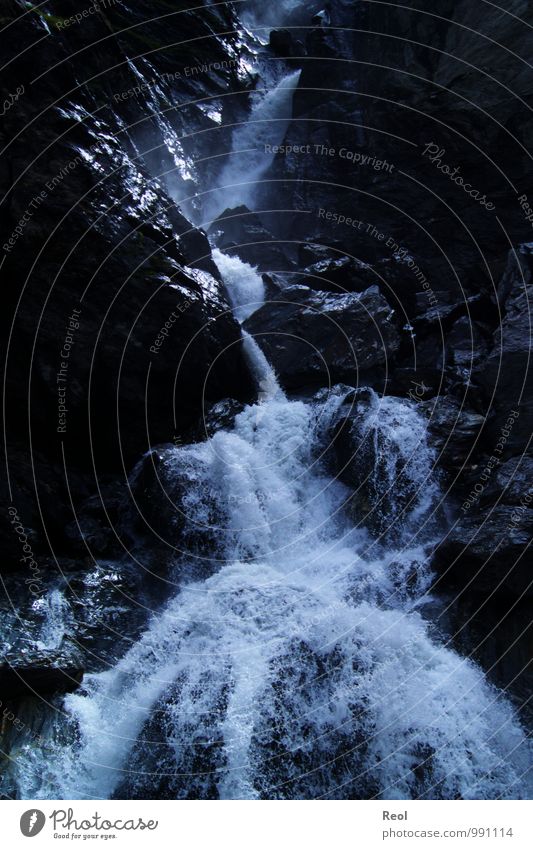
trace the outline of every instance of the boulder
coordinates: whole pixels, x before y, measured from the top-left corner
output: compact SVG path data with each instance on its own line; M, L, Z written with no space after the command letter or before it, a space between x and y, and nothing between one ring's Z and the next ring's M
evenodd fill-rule
M145 550L155 550L159 559L159 572L163 572L170 563L187 557L192 561L198 558L197 564L204 577L206 568L213 568L212 560L201 558L204 553L214 554L220 535L221 515L216 493L206 484L205 465L208 461L208 456L200 447L188 446L179 447L164 445L149 451L135 468L130 480L130 499L124 507L119 520L120 529L133 545Z
M217 432L221 430L232 430L236 415L243 411L244 407L242 403L230 398L228 398L211 405L206 409L198 428L196 435L198 439L209 439Z
M433 475L433 453L425 447L424 419L409 400L388 396L381 398L371 389L348 390L338 409L330 430L326 455L332 471L352 492L347 501L348 513L355 524L362 524L375 535L385 535L388 540L397 540L409 523L409 519L425 502L427 493L435 490Z
M244 204L232 209L226 209L211 225L208 231L209 235L214 238L219 249L224 252L236 255L245 262L257 267L261 271L271 272L280 271L290 268L293 264L283 246L264 225L259 215L249 210Z
M421 401L420 405L429 418L427 427L429 443L436 449L439 464L449 472L457 472L465 467L465 463L469 462L469 468L478 462L477 455L474 451L477 441L481 439L486 421L484 416L474 411L453 396L441 396L428 401ZM473 453L468 462L467 458L469 453Z
M78 688L83 678L84 668L81 652L73 645L64 640L61 649L54 651L41 651L29 650L24 653L19 651L13 659L7 654L0 666L0 697L2 702L20 699L31 695L48 696L58 692L71 692Z
M336 292L362 292L371 286L379 283L379 278L368 264L354 258L346 256L329 256L306 267L302 273L303 280L301 282L313 289Z
M525 456L511 458L496 467L495 471L480 498L480 503L486 505L493 505L498 502L513 506L519 506L530 492L533 485L533 458Z
M433 562L439 576L439 584L449 584L456 588L480 595L498 594L518 597L525 593L533 596L533 577L528 549L533 533L533 509L525 504L521 506L500 505L492 508L474 510L459 518L435 551ZM530 497L529 506L533 502Z
M395 323L394 312L375 286L361 293L339 294L314 290L306 286L297 285L285 288L278 299L270 301L254 313L245 323L246 330L254 337L278 375L282 385L289 389L298 389L308 385L328 385L339 382L357 385L363 377L374 384L382 382L387 364L398 349L400 340Z

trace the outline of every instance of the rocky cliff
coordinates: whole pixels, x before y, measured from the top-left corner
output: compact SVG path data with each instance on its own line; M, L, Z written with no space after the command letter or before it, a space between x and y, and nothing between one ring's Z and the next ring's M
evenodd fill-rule
M155 9L139 2L133 11L117 1L77 20L77 4L59 1L33 11L23 3L3 2L7 67L2 81L5 93L25 90L2 120L2 224L5 338L7 342L6 391L6 426L8 482L2 509L6 553L2 570L21 569L18 544L8 523L7 504L11 499L34 537L36 551L49 554L48 546L65 555L73 547L63 530L73 519L71 505L93 494L102 475L125 475L149 445L181 438L187 429L195 426L204 404L229 396L249 400L255 391L242 355L240 330L233 318L205 233L191 225L167 191L192 153L179 138L194 126L208 133L213 123L195 102L180 111L174 109L176 86L181 100L213 99L238 84L231 7L188 13L186 3ZM169 13L175 27L175 46L168 46ZM213 29L231 32L225 39L213 37Z

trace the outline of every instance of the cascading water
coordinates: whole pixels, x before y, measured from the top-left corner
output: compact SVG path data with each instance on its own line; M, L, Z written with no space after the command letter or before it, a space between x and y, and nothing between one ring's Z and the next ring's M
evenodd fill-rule
M276 154L271 149L281 144L292 116L292 99L302 71L298 70L283 76L272 90L268 88L256 90L250 115L247 121L235 129L232 140L232 152L218 179L218 187L205 202L204 216L206 220L212 220L227 208L235 207L242 204L251 206L257 182L270 166Z
M242 261L237 257L228 256L216 248L212 252L213 258L225 282L235 316L241 322L250 316L263 303L265 295L265 288L262 278L252 266Z
M348 490L328 474L322 460L331 424L350 391L342 386L307 403L286 399L256 343L249 338L248 351L263 389L262 402L240 412L231 431L220 431L207 442L173 449L171 462L177 471L194 467L188 524L205 524L205 499L214 499L220 519L208 578L184 585L152 619L144 635L112 669L85 677L82 690L65 698L66 719L57 725L53 750L45 756L33 749L19 766L18 783L25 798L134 797L163 798L488 798L528 796L529 746L510 704L487 683L481 670L434 639L423 613L431 578L426 559L432 540L416 538L409 529L413 516L420 527L434 507L438 489L432 476L434 457L425 440L425 421L412 402L372 395L362 430L377 449L376 464L400 463L412 494L401 523L406 533L393 544L377 543L372 534L349 521L344 511ZM244 315L258 292L248 266L233 258L226 281L237 313ZM377 488L392 484L387 472Z

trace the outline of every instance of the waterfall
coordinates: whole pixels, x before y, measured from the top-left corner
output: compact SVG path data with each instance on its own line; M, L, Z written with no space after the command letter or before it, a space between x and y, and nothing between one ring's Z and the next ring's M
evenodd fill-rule
M143 634L111 668L85 676L79 691L66 695L46 749L28 743L12 765L19 796L28 799L129 798L517 799L531 797L530 744L509 701L487 681L480 668L445 645L429 618L432 576L428 560L434 545L431 517L441 497L424 418L413 401L369 394L355 425L366 451L370 497L376 505L374 525L353 514L350 489L332 474L327 458L333 426L352 388L334 387L304 402L286 397L256 340L243 333L245 351L258 386L258 403L243 408L231 429L223 429L204 442L167 449L167 464L176 479L187 470L185 529L176 544L182 549L181 562L198 558L198 551L182 551L195 528L208 526L211 549L203 551L207 578L184 581L176 564L176 593L154 612ZM275 156L265 148L283 142L300 71L286 75L272 90L255 91L249 120L233 132L232 152L209 202L207 219L236 204L252 203L255 187ZM237 319L242 322L264 301L264 285L255 268L215 250L212 255L223 277ZM49 620L42 639L59 645L65 631L66 612L60 593L48 598ZM284 0L284 11L295 8L294 0Z
M213 258L224 280L235 316L241 323L263 304L265 294L265 288L262 278L252 266L236 257L227 256L217 249L213 249L212 254Z
M267 88L255 92L251 112L247 121L234 130L232 140L232 152L218 179L219 187L214 191L206 202L204 216L206 220L212 220L225 210L242 204L252 207L256 188L255 184L268 169L276 155L272 148L281 144L292 116L292 103L294 91L297 86L302 71L298 70L285 75L271 91Z
M376 546L367 530L354 526L345 513L347 489L328 473L322 461L329 424L349 391L342 387L307 403L286 398L259 357L256 370L270 386L261 403L244 408L231 431L218 431L209 441L172 450L176 472L194 466L187 522L205 522L202 493L210 492L222 518L211 555L217 566L206 579L185 584L152 619L144 634L112 669L85 677L81 691L66 696L67 730L58 731L52 752L29 751L17 778L26 798L116 797L121 798L490 798L527 796L528 744L510 705L475 665L438 642L423 615L430 575L427 559L430 546L406 536L400 545ZM414 402L373 396L363 423L372 439L381 416L377 451L383 463L399 453L410 471L401 475L428 496L414 500L403 522L420 521L434 508L439 489L432 481L433 456L425 441L425 423ZM248 353L254 359L258 349L254 342Z

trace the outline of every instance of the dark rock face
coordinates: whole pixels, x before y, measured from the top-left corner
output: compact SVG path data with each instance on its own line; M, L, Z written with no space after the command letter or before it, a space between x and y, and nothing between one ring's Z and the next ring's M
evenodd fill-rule
M517 332L515 342L505 342L510 386L497 386L495 404L490 402L498 372L499 352L494 344L507 294L497 285L504 270L510 241L516 245L530 237L531 231L518 199L531 183L526 115L533 101L533 87L525 59L528 10L524 0L513 0L503 16L487 20L482 6L452 1L441 4L437 16L432 3L350 4L332 0L329 27L319 26L306 30L307 54L295 99L295 113L284 144L307 152L286 152L276 157L263 190L263 208L282 207L289 210L278 216L262 216L267 226L281 237L288 232L301 238L301 259L312 243L316 255L303 267L344 256L347 267L353 259L366 264L380 290L414 338L404 340L387 388L394 394L410 394L414 382L426 385L425 399L439 395L468 396L467 407L489 418L496 436L516 400L523 363L518 350L510 351L509 344L527 350L527 327L517 328L518 315L506 317L505 334ZM526 443L531 429L529 383L521 399L522 411L509 452ZM474 197L466 194L462 185L451 178L454 173L472 188ZM358 275L349 275L340 284L350 291ZM528 266L527 249L521 249L519 263ZM496 219L504 220L507 237ZM505 46L513 43L513 56ZM521 309L525 325L528 311ZM318 288L334 288L326 282Z
M43 654L39 656L30 656L27 660L27 666L15 665L5 665L0 667L0 691L4 697L15 700L26 695L30 692L38 696L49 696L59 692L72 692L80 685L84 671L81 665L73 660L62 661L55 656L51 658Z
M1 138L9 144L2 158L0 185L7 196L1 210L4 291L3 336L8 337L6 417L10 490L3 491L1 511L6 534L2 570L20 568L20 547L3 515L12 500L41 557L47 556L49 543L61 554L86 554L73 513L96 489L96 476L124 475L152 444L176 437L195 426L204 405L229 397L251 400L255 389L242 352L240 330L232 315L204 232L192 226L173 201L181 193L174 181L180 170L146 149L162 151L161 138L197 123L196 146L216 124L195 106L167 121L163 100L173 104L175 82L192 97L216 95L237 84L232 56L234 38L212 39L213 28L234 30L232 9L214 9L201 16L189 13L184 2L173 6L181 35L191 46L159 52L151 64L139 56L137 64L128 59L164 37L166 5L158 9L141 2L127 18L120 2L85 20L82 26L57 24L78 10L72 2L52 3L45 13L28 13L23 4L12 2L5 7L12 34L5 59L13 59L3 80L7 91L39 79L4 117ZM81 533L99 555L111 553L113 541L100 519L85 516ZM222 66L208 74L201 70L206 61ZM29 63L26 48L41 39ZM114 29L124 32L119 38L108 37ZM86 49L93 40L99 44L98 50Z
M213 222L208 231L210 235L216 239L217 245L222 251L239 256L244 261L264 271L272 272L285 270L291 264L283 245L264 225L258 215L243 205L225 211Z
M524 592L530 592L531 579L526 548L531 535L531 451L530 440L533 424L531 399L530 336L531 254L528 244L510 252L506 269L498 286L498 304L501 311L501 320L490 338L483 327L482 340L474 338L474 354L467 367L464 361L469 355L465 337L455 324L456 338L448 337L454 359L461 369L467 368L472 387L460 397L448 397L424 403L429 418L429 433L440 455L440 462L447 471L456 501L452 526L436 553L435 562L441 583L468 588L473 593L519 596Z
M172 446L161 446L148 453L134 471L130 483L133 505L127 505L127 525L143 536L159 537L160 544L166 542L173 533L177 541L179 537L185 522L183 499L187 494L187 484L191 483L191 476L184 470L180 479L174 476L176 464L176 452ZM131 514L134 510L138 514L136 520Z
M393 312L377 288L371 288L360 294L339 294L317 291L304 286L290 286L281 292L279 299L266 304L252 315L245 323L246 330L253 335L277 373L283 386L294 389L307 385L335 383L345 381L357 386L363 376L377 382L382 379L386 362L399 348L399 336L395 324Z
M365 222L361 229L337 223L332 229L352 254L361 258L367 249L383 254L383 248L365 227L370 223L405 247L436 277L438 268L449 277L452 288L455 269L462 285L493 288L475 238L496 280L503 269L502 262L509 245L493 214L504 215L512 242L522 241L528 232L507 178L517 187L529 185L527 112L509 92L517 93L531 107L533 92L530 74L524 61L528 29L519 19L529 14L524 0L513 0L503 16L487 16L483 6L450 0L440 5L437 16L432 2L391 3L386 6L332 0L330 13L331 27L307 30L307 50L316 61L305 62L295 103L297 113L285 139L288 144L311 144L310 153L279 156L272 175L288 182L268 189L269 195L287 198L286 186L305 177L305 183L291 186L294 198L291 224L304 238L331 239L332 227L319 214L320 208ZM460 173L495 209L487 209L461 195L461 189L430 158L443 149L442 164L460 168ZM461 210L459 225L449 211L449 207ZM497 45L513 45L513 56L506 49ZM281 226L287 230L288 223L284 215ZM489 73L485 62L491 56ZM416 175L418 182L404 175Z
M509 252L507 268L498 287L498 299L502 315L501 323L494 332L489 354L480 364L475 376L488 393L494 394L494 407L495 415L491 431L493 438L497 440L506 421L513 411L519 412L515 425L506 440L505 452L507 456L521 452L527 447L533 430L533 378L530 359L532 342L531 307L533 296L532 272L533 268L533 247L529 243Z
M488 483L480 497L480 502L485 505L492 505L499 503L517 506L529 495L533 481L533 458L525 456L515 457L496 467L495 473Z
M439 464L450 473L463 470L470 457L469 469L473 464L476 457L476 444L481 434L485 421L485 417L477 413L452 396L447 396L428 401L423 403L429 417L428 424L428 433L432 444L437 450Z
M126 477L139 458L156 443L191 439L204 410L222 399L252 400L256 389L243 354L241 330L233 318L206 234L188 220L196 205L185 201L210 174L206 155L216 123L198 104L204 97L231 122L245 112L247 91L232 101L218 96L243 87L243 74L237 75L235 17L230 5L189 12L189 4L139 3L131 10L116 2L76 24L60 23L81 10L72 0L59 0L34 11L13 0L5 3L3 25L9 24L9 39L4 39L5 72L2 78L2 99L22 85L24 93L2 118L0 165L3 303L1 319L6 360L6 470L0 487L1 570L6 594L2 655L10 659L0 673L3 700L29 701L28 715L39 713L38 698L76 687L84 670L92 671L123 653L147 620L141 606L161 603L173 548L161 544L148 555L120 523L132 505ZM56 590L67 598L67 630L81 648L74 658L64 644L43 655L40 633ZM21 625L8 617L13 602L25 622L27 644L16 640ZM180 165L194 157L201 161L191 177L183 178ZM181 98L196 104L175 109ZM6 752L18 742L4 737ZM169 13L176 30L169 38Z
M164 576L173 567L176 577L205 577L212 567L207 555L216 550L224 519L216 493L201 485L204 456L190 451L168 446L161 446L149 452L140 462L132 474L130 482L130 496L119 516L118 524L135 550L148 553L149 572ZM190 519L191 506L202 519L194 523Z
M533 510L524 504L518 506L498 505L491 509L479 510L460 518L435 552L435 562L443 583L448 582L471 588L477 593L489 595L495 593L518 598L526 594L531 596L533 592L531 569L527 549L533 533ZM528 492L527 505L533 503L533 494Z

